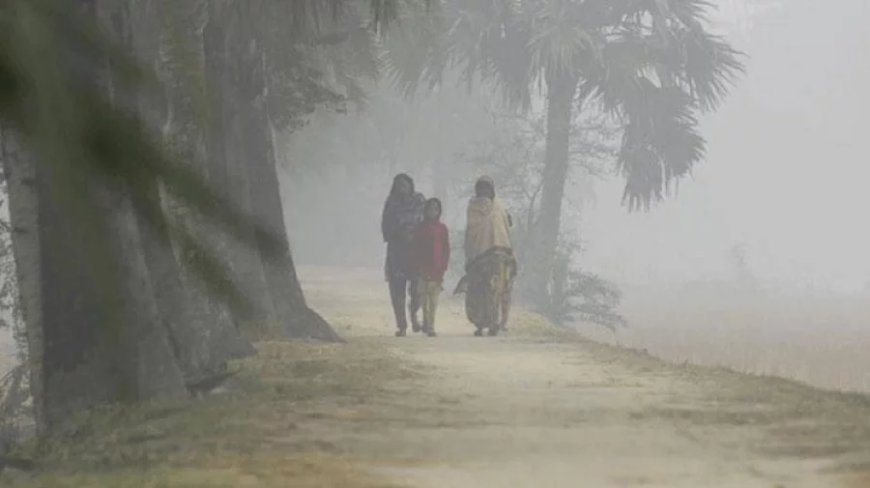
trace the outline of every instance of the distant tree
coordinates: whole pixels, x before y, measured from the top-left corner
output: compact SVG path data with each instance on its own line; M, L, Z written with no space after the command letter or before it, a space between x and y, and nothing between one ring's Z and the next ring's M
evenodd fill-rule
M586 272L575 265L573 257L577 251L576 246L560 246L554 261L556 265L551 278L550 302L546 310L547 316L557 324L575 323L580 321L599 325L615 332L618 328L627 326L627 321L616 311L622 299L621 291L612 283L597 275Z
M569 170L570 122L574 111L604 109L618 121L624 132L617 167L626 180L624 199L630 209L648 208L652 201L663 198L672 182L686 175L703 156L705 142L697 130L697 113L715 108L725 94L729 84L742 69L739 53L704 27L711 4L703 0L661 0L642 2L630 0L443 0L424 15L416 16L411 8L399 31L405 37L389 55L397 81L410 93L420 85L438 86L446 69L457 66L465 72L468 83L480 78L496 82L511 106L529 108L536 88L546 96L548 110L544 177L534 250L526 260L525 290L540 307L546 306L548 285L559 234L565 182Z
M755 283L755 278L750 267L747 252L747 246L743 243L739 243L730 247L727 252L727 260L734 270L736 280L741 287L752 288Z
M499 195L510 207L514 224L513 235L515 252L520 262L527 262L529 249L534 241L543 185L544 155L546 151L546 113L534 110L526 114L496 113L500 136L480 142L471 153L461 156L471 159L479 170L492 174L499 183ZM579 218L583 201L574 202L566 195L566 205L561 212L570 219L562 228L548 288L546 305L540 310L556 323L564 324L579 320L596 323L611 328L623 325L624 321L614 311L620 301L620 294L616 286L599 277L584 272L576 265L581 251L578 239L573 235L577 229L572 220ZM592 112L578 113L572 115L570 161L571 170L565 187L582 189L589 198L594 179L607 177L611 162L618 152L618 131L615 125L602 114Z

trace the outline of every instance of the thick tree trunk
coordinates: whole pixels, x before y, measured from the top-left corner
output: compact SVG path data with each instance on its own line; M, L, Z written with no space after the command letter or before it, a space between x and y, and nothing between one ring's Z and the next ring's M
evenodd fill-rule
M526 269L523 287L535 306L543 311L550 307L549 286L553 268L553 260L558 243L565 184L569 167L569 154L571 119L577 84L577 80L571 77L559 76L551 76L547 78L548 94L548 113L546 149L540 210L535 224L531 250L527 255L528 262L522 264Z
M122 351L126 352L120 359L122 371L127 370L131 379L135 377L135 391L131 397L135 402L167 397L180 397L187 394L181 369L171 345L171 333L164 325L144 253L144 237L130 197L130 192L121 185L112 184L99 195L100 211L108 215L108 238L117 271L117 280L120 292L117 317L122 325Z
M230 22L229 18L236 12L228 11L217 13L213 5L204 33L206 80L211 110L207 143L208 150L209 180L217 191L228 199L237 209L248 215L253 215L250 199L251 190L243 137L246 130L243 115L244 101L239 98L238 87L243 68L238 61L238 50L247 49L248 43L241 47L238 22ZM269 329L276 325L278 321L266 280L263 261L258 251L232 239L224 239L222 252L230 263L235 281L252 306L247 312L235 314L237 321L249 337L257 338L269 334ZM254 240L253 220L247 229L250 240ZM234 6L231 10L237 10L242 7ZM228 28L228 24L233 24L233 29Z
M40 248L39 238L38 203L38 196L35 190L36 168L8 129L0 129L0 154L8 190L8 200L12 241L12 248L15 259L19 298L22 314L26 327L30 381L33 403L33 414L36 421L38 435L44 432L45 424L43 385L43 327Z
M35 147L33 155L18 150L16 157L8 158L6 169L10 178L11 220L15 228L13 243L28 332L35 412L40 431L49 430L78 410L104 403L145 400L186 395L184 386L169 345L166 332L160 324L142 253L141 242L128 193L120 181L87 172L66 159L69 155L54 152L52 147ZM96 15L94 3L83 1L79 3L85 15ZM94 71L94 82L102 77Z
M34 162L34 190L37 195L40 274L36 279L40 283L42 302L42 324L35 324L43 338L42 364L43 378L42 391L34 394L43 397L44 419L48 430L68 412L105 402L134 399L136 390L132 365L137 361L134 357L129 358L132 364L120 362L120 354L126 347L123 328L135 326L120 321L119 282L110 281L106 275L106 263L102 264L99 280L91 272L90 265L98 250L87 250L89 241L93 239L93 221L87 222L88 227L83 233L78 224L83 219L98 219L96 207L92 202L80 201L73 216L61 195L63 191L74 191L62 185L76 185L79 181L61 183L63 178L53 166ZM107 297L100 296L100 287L108 289ZM101 234L108 233L104 226L100 227Z
M258 250L237 250L233 261L234 269L248 295L257 298L256 304L259 312L254 318L265 322L272 333L277 332L284 337L307 338L335 341L340 339L329 325L307 306L295 269L288 243L266 100L267 93L266 60L249 7L241 6L235 13L239 16L223 37L226 56L222 61L231 81L222 97L224 103L232 103L223 122L225 131L223 139L230 144L225 146L230 190L235 202L252 217L252 228L258 243ZM220 70L217 70L211 79L220 84ZM273 246L276 238L279 246ZM206 37L213 38L213 32Z
M165 228L165 222L157 222L158 228L140 227L144 237L143 250L161 319L168 330L173 352L187 384L192 385L224 371L228 361L249 356L256 352L251 344L244 339L224 311L211 307L203 290L193 290L194 284L185 285L182 272ZM155 181L148 198L136 203L141 211L161 213L159 192Z
M296 272L288 242L271 131L265 105L265 92L255 102L250 112L251 118L244 139L249 163L247 167L252 184L250 198L253 214L269 235L258 235L259 252L262 259L266 281L278 322L286 335L295 338L310 338L331 341L340 340L332 328L307 306ZM277 251L271 241L277 238L280 244Z
M121 176L91 174L83 187L83 196L93 195L93 228L99 237L101 228L105 229L106 254L94 254L94 245L85 249L97 259L115 260L109 269L96 275L98 285L118 287L116 291L103 290L105 320L111 327L121 327L118 336L123 355L117 358L118 369L126 377L121 379L119 399L140 401L167 396L182 396L186 394L182 373L171 345L171 332L166 328L161 316L157 295L145 257L147 237L136 211L137 204L143 209L147 199L136 195ZM82 3L93 9L94 17L102 21L115 41L127 48L133 49L130 4L111 1L89 0ZM110 96L112 102L119 108L133 112L138 112L138 94L115 79L110 71L104 74L94 72L93 77ZM88 218L88 213L81 213L82 218Z
M146 233L145 252L151 278L154 283L161 315L170 332L174 351L188 383L194 383L224 370L227 361L247 356L255 352L250 343L241 336L225 306L210 298L199 282L179 264L164 220L159 218L155 229L142 229ZM143 111L154 127L163 126L166 140L187 163L195 165L204 179L207 175L203 135L204 115L196 112L200 108L196 102L203 89L197 83L205 69L202 40L194 5L178 4L164 0L151 12L142 12L142 17L151 20L140 27L139 38L150 37L152 42L139 42L151 46L154 51L143 53L149 59L154 59L157 70L164 79L166 93L164 114L158 114L146 107ZM204 223L188 209L177 207L171 209L178 220L182 220L198 239L212 245L215 233L206 231ZM150 181L150 192L137 202L141 211L151 210L154 215L162 215L160 190L156 181ZM155 25L154 18L165 19L166 26ZM137 51L148 51L141 46Z
M160 326L153 292L148 281L139 235L128 196L109 190L105 182L85 181L84 177L72 178L54 165L40 164L19 152L4 159L9 180L11 218L17 271L29 342L34 409L40 431L44 432L69 417L71 412L103 403L145 400L186 394L164 329ZM90 198L78 199L75 212L70 210L69 195L83 188L86 183ZM94 247L99 240L103 245Z

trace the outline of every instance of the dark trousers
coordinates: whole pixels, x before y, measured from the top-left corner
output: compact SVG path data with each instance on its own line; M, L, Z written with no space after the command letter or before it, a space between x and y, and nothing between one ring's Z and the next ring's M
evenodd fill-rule
M391 278L389 282L389 289L397 327L398 329L403 331L407 329L407 321L405 309L406 300L406 296L410 298L408 305L408 311L411 317L412 323L417 329L419 322L417 316L420 306L418 292L418 279Z

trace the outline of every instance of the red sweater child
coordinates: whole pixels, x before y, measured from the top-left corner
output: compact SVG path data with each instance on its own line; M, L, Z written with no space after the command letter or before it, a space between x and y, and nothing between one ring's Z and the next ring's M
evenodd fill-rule
M420 278L427 281L442 282L448 266L450 255L449 234L446 225L436 219L428 218L418 226L415 237L415 259Z

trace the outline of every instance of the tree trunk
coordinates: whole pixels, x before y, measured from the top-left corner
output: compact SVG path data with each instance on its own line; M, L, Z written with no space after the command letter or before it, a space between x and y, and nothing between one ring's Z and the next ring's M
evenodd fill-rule
M258 235L259 252L262 259L266 281L278 322L285 335L294 338L310 338L328 341L341 340L330 326L317 314L308 307L297 275L288 242L273 144L268 115L265 108L265 96L261 96L253 105L251 123L245 137L251 186L252 212L269 235ZM270 241L276 238L281 242L277 253Z
M79 217L93 221L84 225L85 231L89 226L106 244L104 253L95 253L96 246L85 240L84 256L99 260L109 260L108 268L89 278L97 287L96 307L103 307L100 328L110 348L115 340L120 347L111 352L115 354L115 365L122 378L110 401L125 400L141 401L168 396L182 396L186 394L181 371L171 346L171 333L164 325L145 255L147 238L135 209L137 204L144 205L146 200L138 197L120 176L87 175L78 170L80 181L67 175L62 184L82 183L82 196L92 196L93 208L84 208ZM85 11L104 23L116 42L128 48L133 48L129 4L87 0L82 3ZM121 110L138 111L138 95L108 74L95 72L92 77ZM46 184L58 192L55 182L49 180ZM51 170L46 170L50 180L53 176ZM39 174L45 166L41 164Z
M224 370L227 362L253 354L255 350L240 334L232 320L225 305L215 302L191 273L180 266L162 214L160 189L157 181L150 181L148 194L136 202L140 209L158 216L155 229L145 229L145 254L163 320L169 329L174 351L188 384L194 383ZM202 124L196 101L203 88L196 85L205 70L201 32L193 4L179 3L163 0L153 12L139 12L147 19L164 19L164 26L145 20L138 37L153 37L152 42L139 42L152 47L153 51L143 53L146 58L155 60L155 65L165 84L165 114L159 114L143 104L143 112L154 128L163 125L166 139L177 155L198 169L203 179L207 175ZM200 240L212 244L215 233L206 231L203 221L187 209L176 206L174 214L178 220L184 220L187 228ZM137 51L148 51L140 47Z
M558 243L565 183L568 174L571 119L577 84L576 78L565 76L549 76L547 80L548 91L547 122L547 136L540 210L534 228L531 252L527 254L528 262L522 263L526 269L525 286L526 294L541 311L550 307L549 294L549 284L553 267L553 260Z
M40 245L39 241L38 196L35 190L36 168L32 161L25 159L29 157L20 146L17 140L6 128L0 134L0 155L7 184L12 246L16 266L19 300L26 329L31 394L33 399L33 412L39 436L44 432L45 424L43 385L43 326L41 276Z
M227 167L227 187L235 203L251 216L253 232L258 244L257 249L235 249L233 258L234 271L248 296L254 298L257 312L251 319L266 325L269 333L292 338L311 338L332 341L340 339L324 320L307 306L295 269L288 243L266 100L267 96L266 60L250 5L240 5L232 12L236 17L229 30L217 24L207 27L206 43L223 55L212 52L208 57L212 65L210 76L211 86L222 91L221 101L229 110L220 110L223 114L221 139L225 142L222 148L225 152ZM273 244L276 238L279 244L276 250Z
M193 290L194 284L185 285L185 281L163 221L158 218L157 229L139 227L144 236L143 249L150 279L155 291L157 304L163 324L167 327L174 355L184 376L186 384L191 385L224 371L228 361L252 355L256 352L251 344L244 339L224 311L211 307L203 290ZM156 182L152 182L152 188L147 198L137 201L138 210L160 213L160 197ZM188 283L194 281L188 277Z
M240 53L241 76L238 84L240 98L243 102L240 108L241 138L248 184L250 211L255 223L263 227L257 231L258 248L267 287L275 315L276 324L281 332L292 338L311 338L330 341L339 340L338 336L324 320L307 306L296 272L289 247L278 178L270 123L267 108L266 60L257 36L252 36L252 42L244 44L251 48ZM280 242L277 250L270 241L276 239ZM252 30L254 25L248 24Z
M253 215L250 199L250 184L243 138L245 123L243 116L244 101L240 99L238 87L243 68L238 61L240 55L238 51L247 49L250 44L238 45L242 40L239 23L230 21L243 6L234 5L219 13L213 5L204 32L206 80L211 112L209 119L208 158L210 181L218 192L223 195L239 210L248 215ZM266 280L264 266L258 251L232 239L224 239L222 251L231 267L235 281L252 306L248 312L241 314L237 311L236 319L249 337L258 338L268 334L270 329L278 322ZM247 227L248 237L253 242L254 228L253 222Z
M115 183L103 191L98 202L102 204L100 210L108 215L108 239L111 244L118 272L117 277L121 294L118 307L122 328L122 350L126 354L120 358L123 365L120 370L129 369L130 378L135 377L135 390L131 400L142 401L165 397L181 397L187 394L182 372L171 345L171 334L164 324L157 301L157 297L145 258L144 237L130 197L131 192L122 186Z
M20 152L7 160L6 171L10 178L11 221L16 230L12 236L29 341L35 415L41 432L52 429L76 411L100 404L123 401L138 401L186 395L184 386L169 345L166 332L160 324L142 253L141 242L128 193L120 180L109 180L106 176L87 172L82 165L74 166L68 154L59 153L50 145L34 147L33 155ZM84 15L97 15L95 3L80 1ZM99 72L89 70L96 84L102 77ZM79 122L86 124L95 123L86 117Z
M85 181L87 177L70 178L69 172L59 171L56 165L40 164L20 151L4 157L10 192L10 218L13 228L13 243L22 304L27 330L34 411L40 432L45 432L69 417L70 413L102 403L145 400L186 394L164 330L159 324L154 296L147 277L140 239L128 197L109 189L105 182ZM70 195L87 186L90 198L78 199L75 211L70 211Z

